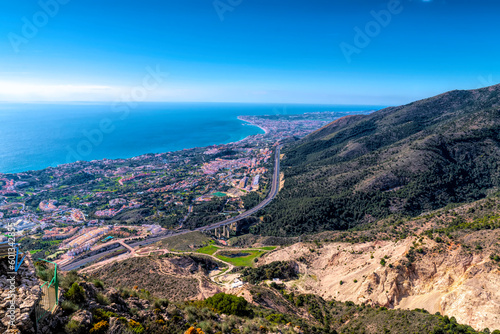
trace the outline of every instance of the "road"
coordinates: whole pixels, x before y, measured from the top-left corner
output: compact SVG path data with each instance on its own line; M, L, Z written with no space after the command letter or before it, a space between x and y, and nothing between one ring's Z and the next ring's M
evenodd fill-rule
M73 270L95 261L106 255L108 255L112 253L113 252L125 249L122 245L120 247L97 254L83 259L60 266L57 268L63 271L68 271Z
M128 245L122 240L120 240L117 242L127 249L133 254L135 253L135 249Z
M235 217L216 223L198 228L194 230L186 230L173 233L166 236L164 235L133 243L128 244L127 249L132 249L137 247L151 244L167 238L193 232L194 231L206 231L218 228L219 227L231 224L248 217L260 210L270 203L276 196L279 190L280 176L280 150L282 146L281 145L276 147L275 156L274 172L273 174L271 190L266 198L255 207L246 211ZM111 250L105 251L91 257L73 262L60 267L61 270L66 271L76 269L103 256L107 255L122 247Z
M253 208L244 212L237 216L211 225L205 226L195 229L195 231L205 231L210 230L226 225L233 223L250 216L266 206L274 199L278 192L279 188L280 176L280 152L281 146L277 146L275 154L275 164L272 182L271 190L266 199Z

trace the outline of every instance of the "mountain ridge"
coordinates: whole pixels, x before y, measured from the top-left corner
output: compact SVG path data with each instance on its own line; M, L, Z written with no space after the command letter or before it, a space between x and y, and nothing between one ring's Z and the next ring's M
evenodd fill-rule
M373 221L395 214L413 216L457 202L469 202L480 199L498 190L500 151L500 85L469 91L456 90L401 106L386 108L368 115L339 119L284 149L285 156L282 162L286 183L277 198L266 210L263 222L254 227L253 232L279 236L294 235L325 230L346 229L358 224Z

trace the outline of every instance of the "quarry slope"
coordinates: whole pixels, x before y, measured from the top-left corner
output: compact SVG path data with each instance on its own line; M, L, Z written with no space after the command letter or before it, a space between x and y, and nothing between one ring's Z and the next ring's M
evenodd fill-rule
M500 270L486 254L469 254L460 246L447 246L444 250L432 240L424 238L421 244L425 253L409 267L405 265L408 253L416 238L408 238L399 242L387 241L377 241L351 245L343 243L324 244L319 248L309 244L299 243L277 251L264 258L265 263L276 261L297 261L301 278L287 283L288 288L304 293L315 293L326 299L334 299L340 301L352 301L357 304L367 303L394 308L412 309L421 308L433 313L438 312L442 314L455 317L459 323L463 323L478 329L491 328L500 328ZM385 259L386 265L381 265L381 259Z

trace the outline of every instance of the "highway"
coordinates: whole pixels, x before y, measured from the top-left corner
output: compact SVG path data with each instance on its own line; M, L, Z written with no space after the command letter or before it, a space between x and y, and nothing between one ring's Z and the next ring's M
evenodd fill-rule
M271 190L267 197L263 201L253 208L244 212L237 216L211 225L205 226L195 229L195 231L205 231L210 230L226 225L233 223L250 216L266 206L274 199L277 194L279 189L280 173L280 152L281 146L277 146L275 154L275 164L273 176L272 181L272 185Z
M84 259L69 263L62 266L58 266L59 269L63 271L68 271L76 269L85 265L85 264L93 262L99 259L104 256L112 253L113 252L124 249L122 245L120 247L97 254Z
M275 198L279 190L280 176L280 150L282 145L276 146L274 161L274 173L273 173L271 190L266 198L255 207L244 212L235 217L227 219L223 221L206 226L201 227L193 230L185 230L172 233L168 235L164 235L129 244L127 248L129 249L151 244L173 236L176 236L197 231L203 232L234 223L250 216L266 206ZM92 262L121 248L122 247L111 250L105 251L94 256L70 263L60 267L61 270L66 271L76 269L90 262Z

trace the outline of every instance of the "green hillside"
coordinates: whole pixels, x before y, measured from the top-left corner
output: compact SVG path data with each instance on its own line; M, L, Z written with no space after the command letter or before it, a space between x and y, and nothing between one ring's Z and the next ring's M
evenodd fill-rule
M497 191L500 181L500 101L499 97L500 85L476 90L450 92L403 106L386 108L368 115L352 116L339 119L284 149L283 169L285 176L285 185L276 199L266 210L263 222L253 227L253 232L269 235L286 236L328 230L345 229L392 215L413 216L454 203L474 201Z

